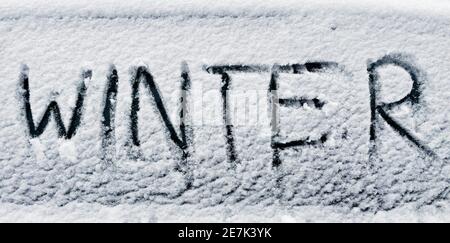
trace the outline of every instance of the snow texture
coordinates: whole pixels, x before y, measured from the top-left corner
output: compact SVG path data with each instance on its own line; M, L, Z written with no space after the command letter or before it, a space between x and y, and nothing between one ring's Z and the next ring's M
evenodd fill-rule
M449 221L450 157L450 79L450 1L423 3L412 1L299 1L124 1L27 1L0 1L0 183L0 221L176 221L180 220L217 221L424 221ZM41 132L38 124L48 108L53 111L47 128ZM230 65L248 65L246 71L223 71ZM35 127L30 128L26 104L30 105ZM184 119L186 130L180 129L179 111L186 111ZM223 110L227 112L232 126L224 126ZM188 109L180 107L180 97L187 99ZM285 102L273 107L274 95ZM275 108L279 119L274 128L273 112ZM168 119L162 115L161 105L168 111ZM80 115L78 120L72 118L75 113ZM229 101L224 109L223 98Z

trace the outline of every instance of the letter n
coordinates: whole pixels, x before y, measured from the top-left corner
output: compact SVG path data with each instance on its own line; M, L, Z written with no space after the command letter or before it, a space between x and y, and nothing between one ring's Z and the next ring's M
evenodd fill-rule
M160 116L167 131L170 139L183 153L183 163L187 163L187 159L190 155L189 150L192 136L190 127L186 124L187 116L187 95L190 89L190 79L187 64L182 64L182 72L181 76L182 80L181 85L181 94L180 101L181 105L179 114L180 122L180 135L178 135L164 105L162 97L158 89L153 77L146 67L141 66L137 68L134 76L131 81L132 87L132 98L130 118L131 142L135 147L139 147L140 143L138 129L138 112L140 108L140 100L139 89L141 81L143 82L153 99ZM177 168L183 170L184 168Z

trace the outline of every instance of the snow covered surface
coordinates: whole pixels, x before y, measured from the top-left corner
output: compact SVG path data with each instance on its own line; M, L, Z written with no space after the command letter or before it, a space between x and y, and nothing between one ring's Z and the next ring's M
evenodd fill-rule
M141 221L148 222L193 221L449 221L450 143L450 79L450 2L446 1L293 1L131 1L0 1L0 140L0 221ZM237 73L231 74L230 100L240 102L238 93L251 92L259 110L256 121L234 126L236 160L229 161L221 114L221 76L207 72L207 67L213 65L248 64L272 65L301 64L319 61L336 62L340 67L322 72L307 72L299 74L279 73L279 97L283 98L302 96L326 101L321 110L305 105L301 108L280 108L280 142L304 138L319 139L323 132L330 132L325 144L284 150L280 153L281 165L275 169L272 165L270 114L267 94L272 72ZM420 104L413 106L405 105L388 112L435 153L435 157L429 156L382 121L377 130L377 157L369 159L371 117L368 64L387 55L409 63L419 70L417 78L423 83ZM192 153L185 171L174 170L183 155L170 139L145 86L141 87L141 108L139 113L140 157L130 158L128 145L130 141L129 119L132 100L130 83L136 66L145 65L154 77L172 121L176 124L182 71L188 67L192 88L189 98L193 103L203 100L203 114L189 114L192 127ZM58 102L64 123L69 124L82 70L92 69L92 77L84 80L87 88L81 125L76 135L71 140L59 138L53 121L37 139L29 136L21 103L20 72L25 73L23 63L28 67L32 109L36 124L53 98ZM119 78L114 149L102 145L102 117L107 79L112 64L117 68ZM401 68L387 65L378 70L381 86L378 91L382 101L387 103L402 99L411 89L411 77ZM103 154L114 155L113 163L104 163ZM232 113L233 122L242 121L242 113ZM233 111L241 106L230 104Z
M219 206L203 208L191 205L176 205L124 204L116 206L108 206L96 204L76 203L71 203L63 207L46 204L42 205L24 206L13 204L1 204L0 213L2 222L135 222L152 223L183 222L248 222L252 223L271 222L292 223L323 222L449 222L450 210L447 204L442 204L418 208L411 205L400 207L390 211L368 212L362 212L355 208L350 210L337 207L327 206L323 207L315 206L284 207L268 206Z

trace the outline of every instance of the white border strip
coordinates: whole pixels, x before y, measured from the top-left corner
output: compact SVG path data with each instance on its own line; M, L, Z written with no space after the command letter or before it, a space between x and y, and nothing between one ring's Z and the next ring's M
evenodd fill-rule
M0 19L16 19L26 17L46 17L51 18L68 17L101 18L131 17L136 18L175 16L207 17L212 16L243 16L258 17L291 15L310 10L332 11L341 10L348 12L372 12L379 15L399 13L407 13L419 16L424 16L450 18L450 0L431 0L427 1L419 0L296 0L248 0L244 1L240 0L154 0L149 1L141 0L129 0L125 1L115 0L79 0L75 1L69 0L1 0L0 5Z

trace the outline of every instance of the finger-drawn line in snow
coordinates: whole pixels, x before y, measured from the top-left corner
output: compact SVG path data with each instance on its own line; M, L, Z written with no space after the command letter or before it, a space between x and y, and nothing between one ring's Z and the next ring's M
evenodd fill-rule
M325 103L317 98L309 99L301 97L297 98L279 99L276 94L277 88L276 80L278 76L278 72L301 74L305 72L319 72L340 66L334 62L308 62L304 64L278 65L271 67L267 65L222 65L210 66L205 69L212 74L218 74L222 76L222 86L221 90L223 105L223 119L225 126L228 160L236 164L239 161L235 150L233 131L233 126L230 122L229 107L229 102L227 94L231 84L231 80L230 73L272 72L272 76L269 87L269 101L272 105L272 134L271 145L274 152L273 166L277 166L281 164L279 157L279 150L297 146L301 146L314 145L325 142L328 136L324 134L318 141L310 141L308 137L306 140L300 140L288 142L275 142L279 132L278 113L278 105L289 107L300 107L304 104L312 104L316 109L321 109Z
M271 126L272 130L271 145L273 155L272 166L277 167L281 164L280 151L289 148L301 146L315 146L323 144L327 141L330 131L324 132L317 140L311 140L309 136L304 139L289 141L279 141L279 107L302 108L304 104L320 110L327 102L317 98L294 97L288 98L278 98L278 82L279 73L301 74L308 72L322 72L326 70L344 71L342 67L336 62L308 62L303 64L273 65L217 65L204 67L208 73L221 75L222 120L224 124L227 158L231 164L236 165L239 161L235 146L233 124L231 124L228 92L232 86L232 75L238 73L254 73L271 72L268 90L268 99L271 110ZM424 83L424 74L402 54L391 54L369 63L367 69L369 76L370 106L371 115L369 161L377 156L377 145L380 141L377 137L377 128L382 118L394 131L416 146L428 156L438 157L433 151L387 113L393 108L405 104L410 104L415 111L420 108L422 100L422 90ZM147 68L142 66L134 68L131 83L132 89L129 122L129 156L136 158L140 156L140 146L138 122L138 113L140 109L140 85L142 81L152 98L168 135L168 139L182 152L180 163L176 169L186 175L188 188L192 182L189 158L194 151L192 147L193 133L188 121L188 97L190 92L191 82L187 64L183 62L181 71L180 102L179 117L180 121L179 130L179 135L170 119L162 96L152 75ZM30 102L29 69L25 64L20 71L20 89L22 108L28 129L31 138L39 137L45 130L53 114L56 123L59 137L70 139L74 136L81 122L83 111L84 100L87 88L85 82L92 77L92 70L83 70L81 77L82 81L78 87L77 98L70 123L67 131L62 118L58 103L53 99L45 111L39 123L35 125ZM113 163L115 159L115 112L119 78L117 69L112 65L107 77L102 118L102 160L109 164ZM412 90L403 98L395 102L387 103L380 102L379 92L380 87L377 69L386 65L394 65L402 68L407 71L413 82Z
M50 102L39 123L35 125L31 107L30 98L29 77L28 73L29 69L26 65L23 65L20 74L20 88L19 93L22 93L23 103L22 103L30 135L33 138L40 136L45 130L50 120L52 113L55 120L58 131L58 136L66 139L70 139L75 135L77 130L80 125L83 109L84 100L87 88L85 82L92 77L92 70L83 70L81 77L81 82L78 88L76 102L68 128L67 130L63 121L58 103L54 99Z
M369 76L370 105L371 111L370 138L369 159L372 160L377 157L377 148L378 138L376 132L380 122L379 114L390 127L417 147L427 155L436 158L438 157L432 149L430 148L418 138L408 129L401 125L398 121L387 113L394 108L404 104L408 104L413 107L414 112L421 108L421 103L424 101L422 96L424 83L424 73L419 69L410 61L408 59L406 55L398 54L389 54L375 61L368 63L367 69ZM380 99L379 94L380 88L378 69L378 68L388 65L392 65L397 66L405 70L409 75L413 83L411 90L406 96L395 102L387 103L379 102Z
M102 135L102 160L109 164L113 163L115 159L115 152L116 154L115 145L116 142L115 137L115 116L117 100L118 86L118 73L116 67L112 65L109 70L110 72L107 77L106 93L104 103L103 115L102 124L103 128L102 129L103 134Z
M287 73L300 74L304 72L305 70L309 72L319 72L324 70L338 67L338 63L326 62L314 62L312 63L306 63L303 65L296 64L291 66L284 66L274 65L271 75L271 78L268 91L269 99L269 103L271 104L272 116L271 124L272 128L271 146L273 150L273 156L272 165L275 167L281 166L280 151L288 148L302 146L313 146L325 143L327 140L328 132L324 133L318 140L312 140L308 137L305 139L296 140L287 142L278 142L280 129L279 122L279 106L291 107L294 108L299 108L303 107L303 104L312 103L316 109L321 109L325 103L317 98L309 99L301 97L299 98L286 98L288 99L279 98L278 94L279 84L278 86L279 73Z
M140 147L138 120L138 112L140 109L140 96L139 92L141 81L142 81L152 97L164 125L167 130L169 139L182 151L182 158L180 163L176 169L187 176L187 186L191 187L191 179L190 170L187 168L190 155L193 151L191 151L192 135L193 137L192 130L187 121L187 110L188 94L191 86L190 81L189 72L187 64L183 63L182 65L181 80L181 96L179 100L181 108L179 114L180 123L179 127L180 131L180 135L179 137L165 107L162 97L153 77L146 67L142 66L135 68L135 71L131 81L132 89L132 93L131 97L132 101L130 111L130 123L131 145L138 148ZM135 151L132 147L131 150L131 156L136 156ZM140 152L136 154L139 156Z

